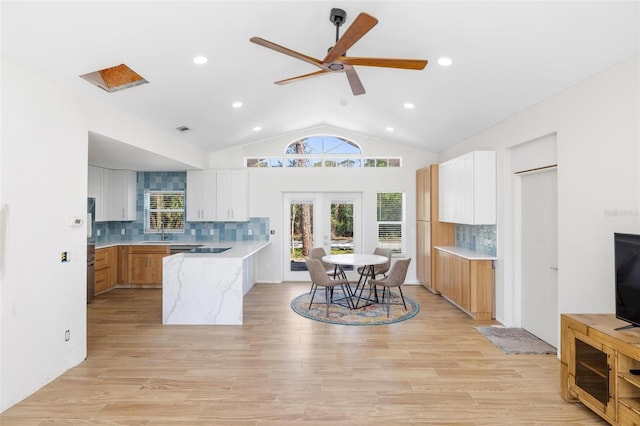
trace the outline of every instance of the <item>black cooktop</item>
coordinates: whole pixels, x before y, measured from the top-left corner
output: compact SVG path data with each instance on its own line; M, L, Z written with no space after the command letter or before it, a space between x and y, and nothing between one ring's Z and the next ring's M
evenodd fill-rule
M197 247L189 251L192 253L221 253L230 249L231 247L222 248L214 247Z

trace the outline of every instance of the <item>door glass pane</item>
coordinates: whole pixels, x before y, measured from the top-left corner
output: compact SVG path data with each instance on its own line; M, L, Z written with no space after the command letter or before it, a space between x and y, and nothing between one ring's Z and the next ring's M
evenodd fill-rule
M306 271L307 269L304 257L309 255L314 242L313 231L313 203L297 203L291 202L290 207L290 265L291 271Z
M352 203L331 203L331 254L353 253L354 251L353 231L354 221L354 207Z

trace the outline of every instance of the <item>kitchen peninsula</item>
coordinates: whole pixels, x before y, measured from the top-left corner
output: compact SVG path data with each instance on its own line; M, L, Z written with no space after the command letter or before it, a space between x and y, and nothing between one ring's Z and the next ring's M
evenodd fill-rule
M221 241L214 244L208 244L199 248L198 252L186 252L163 257L163 302L163 324L182 324L241 325L243 321L243 296L248 293L255 283L255 254L270 244L270 241ZM216 249L224 249L229 249L216 253Z

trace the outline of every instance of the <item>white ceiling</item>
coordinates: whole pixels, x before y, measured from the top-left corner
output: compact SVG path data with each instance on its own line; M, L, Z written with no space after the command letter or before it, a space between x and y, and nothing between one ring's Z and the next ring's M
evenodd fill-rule
M184 124L193 130L179 137L212 152L324 124L358 133L439 152L615 64L639 54L640 3L636 1L470 2L450 1L233 1L148 1L2 2L2 52L13 60L46 73L171 132ZM353 97L344 74L331 74L278 87L272 82L318 70L314 66L249 42L249 37L258 36L321 60L335 40L335 29L328 16L332 7L344 8L348 16L342 34L360 11L368 12L380 22L349 50L349 56L362 56L429 59L426 70L414 71L383 68L356 67L367 93ZM81 79L79 75L125 63L151 83L109 94ZM109 139L96 142L96 155L108 155ZM452 57L453 65L445 69L437 64L438 57ZM194 65L191 59L198 54L210 58L206 65ZM235 110L230 105L241 100L245 106ZM413 111L403 108L404 101L415 104ZM251 130L261 125L261 132Z

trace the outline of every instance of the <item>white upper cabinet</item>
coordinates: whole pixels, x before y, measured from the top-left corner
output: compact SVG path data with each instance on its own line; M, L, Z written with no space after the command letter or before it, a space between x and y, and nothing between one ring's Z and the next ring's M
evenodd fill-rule
M475 225L496 224L496 160L495 151L474 151L440 164L439 169L439 221Z
M230 222L249 221L249 179L247 170L217 170L217 220Z
M202 170L198 171L187 171L186 180L186 220L190 222L207 221L216 221L217 179L217 175L216 170Z
M137 172L128 170L109 170L111 186L110 191L111 195L110 206L110 216L108 220L115 221L136 221L136 184Z
M137 174L135 171L123 170L114 170L93 166L88 166L88 196L96 198L95 209L95 222L116 221L136 221L136 204Z
M104 207L109 205L108 201L105 198L103 176L104 169L99 167L89 166L88 169L88 197L91 197L95 198L95 221L99 222L108 221L108 215ZM110 194L108 194L109 198Z

